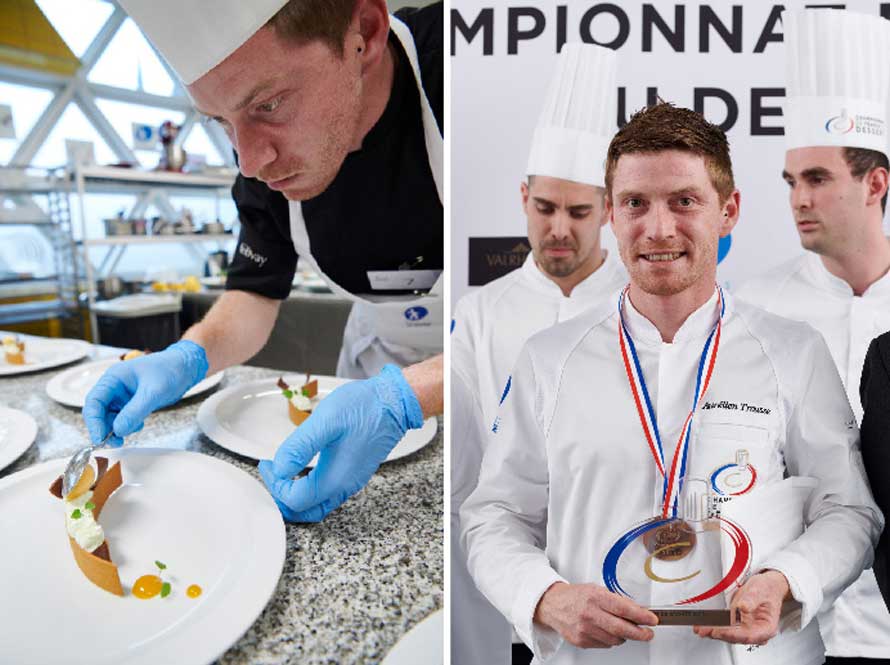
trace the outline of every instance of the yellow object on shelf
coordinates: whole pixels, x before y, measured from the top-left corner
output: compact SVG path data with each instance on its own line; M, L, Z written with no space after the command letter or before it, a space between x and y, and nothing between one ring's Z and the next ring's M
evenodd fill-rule
M156 292L181 292L196 293L200 291L202 287L200 281L196 276L190 275L180 282L154 282L151 289Z
M80 62L44 15L34 0L1 0L0 5L0 63L66 75L73 75L82 66Z

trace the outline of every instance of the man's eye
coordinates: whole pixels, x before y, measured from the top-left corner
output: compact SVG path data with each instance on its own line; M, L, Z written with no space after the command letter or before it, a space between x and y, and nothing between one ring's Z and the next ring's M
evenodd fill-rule
M546 215L550 215L554 213L554 208L550 206L543 206L539 205L538 207L537 205L537 211L542 214Z
M626 200L626 205L631 208L638 208L642 206L642 200L637 198L630 198Z
M689 197L681 197L678 201L679 205L682 207L688 207L692 206L693 202L693 200Z
M572 211L570 214L571 217L578 220L586 218L590 214L589 211Z
M277 98L275 99L257 106L257 110L263 113L270 113L275 111L279 106L281 102L281 98Z

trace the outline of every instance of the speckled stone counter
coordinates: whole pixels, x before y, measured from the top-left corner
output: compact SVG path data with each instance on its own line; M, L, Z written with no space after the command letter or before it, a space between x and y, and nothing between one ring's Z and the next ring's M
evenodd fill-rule
M408 630L443 604L443 454L441 420L435 440L412 456L383 465L366 488L319 524L286 525L287 555L279 585L262 614L247 632L217 661L222 664L339 663L378 663ZM70 455L87 441L79 410L62 406L45 395L46 382L64 367L41 372L0 378L0 404L27 412L39 423L36 442L12 465L0 471L0 478L43 461ZM258 478L254 460L227 452L202 435L195 416L206 393L150 416L143 430L129 438L126 445L190 450L221 458ZM218 390L237 383L280 374L268 369L238 367L228 370ZM109 351L97 348L97 355L106 355Z

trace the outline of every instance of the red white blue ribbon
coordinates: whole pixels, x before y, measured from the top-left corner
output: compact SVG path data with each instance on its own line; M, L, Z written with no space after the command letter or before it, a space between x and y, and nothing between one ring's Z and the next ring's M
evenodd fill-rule
M718 284L717 289L720 315L706 341L700 357L692 406L681 431L670 467L666 468L664 452L655 414L633 340L627 327L623 313L624 301L629 290L629 285L621 293L618 304L619 318L619 339L621 353L637 411L648 446L663 480L662 518L676 517L679 497L686 471L688 449L691 438L694 412L707 390L713 373L720 342L725 303L722 291Z

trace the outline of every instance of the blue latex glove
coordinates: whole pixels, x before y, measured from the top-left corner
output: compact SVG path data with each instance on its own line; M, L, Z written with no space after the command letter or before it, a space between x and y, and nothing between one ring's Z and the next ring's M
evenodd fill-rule
M163 351L117 363L107 370L88 394L83 409L83 415L92 443L99 443L113 427L114 434L109 440L110 445L119 446L123 443L123 437L138 431L142 428L145 418L154 411L178 401L182 395L204 378L208 369L206 353L202 347L188 340L180 340Z
M409 429L420 428L423 424L422 412L416 397L399 369L394 365L386 365L378 375L366 380L350 382L336 389L318 404L313 413L278 449L273 461L263 460L258 465L259 472L286 520L297 522L318 522L366 485L378 467ZM320 453L318 464L304 477L293 479L309 463L316 453Z

